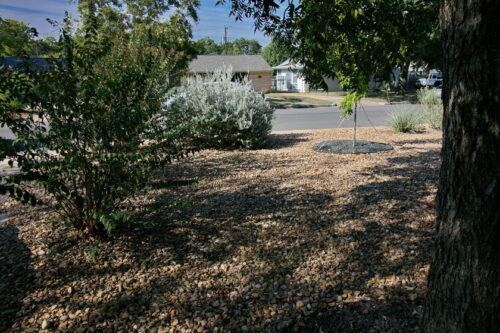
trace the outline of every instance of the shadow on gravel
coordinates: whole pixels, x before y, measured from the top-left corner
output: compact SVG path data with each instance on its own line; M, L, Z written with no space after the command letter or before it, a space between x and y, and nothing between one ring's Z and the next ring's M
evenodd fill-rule
M426 140L419 139L409 140L397 141L393 141L392 144L397 145L413 145L432 144L439 144L443 141L442 140L441 138L437 139L424 139Z
M261 319L269 332L412 332L418 330L424 291L421 284L426 266L430 260L433 221L413 223L424 213L432 215L436 183L438 178L439 150L432 150L407 157L388 158L389 165L371 167L359 172L367 176L390 176L389 180L366 182L355 187L346 194L351 199L346 203L336 204L333 197L306 189L298 194L294 188L289 193L278 190L280 182L259 179L251 180L236 191L195 192L190 196L197 206L179 208L177 212L167 214L159 212L151 218L162 223L178 221L177 228L183 228L183 234L177 234L178 247L165 243L160 229L155 231L153 238L140 238L154 245L147 250L168 246L173 251L184 256L179 263L187 264L195 258L209 264L222 263L233 257L235 248L253 247L253 256L268 268L245 282L249 292L240 292L234 297L223 296L225 320L222 311L217 326L226 330L238 330L244 321L280 304L291 304L279 313ZM320 281L311 276L309 282L291 277L301 274L302 267L315 259L323 251L337 251L342 260L336 265L324 265L319 271L330 270L333 276L339 274L336 280ZM178 306L189 313L197 309L212 309L211 298L200 293L196 299L179 302ZM333 233L332 226L351 220L360 221L361 228L340 235ZM278 227L266 229L271 244L262 239L262 223L269 219L275 221ZM266 167L266 161L251 161L246 161L257 171ZM390 281L376 289L370 287L371 279L379 279ZM161 282L152 289L165 290L166 284ZM209 246L218 237L222 239L220 246ZM420 283L414 282L416 274L420 274ZM215 180L216 175L207 174L206 178ZM300 300L305 304L296 306L296 300ZM261 285L260 289L251 289L256 285Z
M433 211L435 191L439 173L439 150L432 150L405 157L388 158L389 166L377 166L361 171L364 176L391 176L390 180L368 182L351 190L352 202L336 209L339 213L335 222L341 222L352 218L362 221L364 231L352 231L346 237L352 240L356 245L348 254L339 268L357 273L350 279L346 279L338 286L344 299L346 290L366 290L373 278L387 277L388 284L374 294L370 293L358 300L330 307L321 313L314 313L296 327L298 332L417 332L421 316L425 290L417 289L412 281L417 273L421 277L425 272L424 266L430 262L432 251L432 236L434 229L434 217L425 222L413 223Z
M18 312L22 304L22 300L33 288L33 281L32 270L30 266L30 257L31 253L24 243L18 237L18 229L14 226L9 224L5 225L0 225L0 331L6 331L18 320L24 315Z
M389 299L390 300L368 304L367 302L361 303L354 303L332 309L326 314L318 316L312 316L306 320L303 325L298 326L294 331L304 333L317 333L315 332L332 333L357 332L362 333L403 333L418 332L418 328L420 316L411 315L417 305L413 302L408 302ZM405 289L399 289L399 293L406 293Z
M154 223L153 227L118 235L95 261L79 262L44 273L44 281L59 281L49 287L55 290L74 281L86 281L86 290L76 290L71 298L60 300L49 298L37 301L37 306L61 303L72 311L90 309L86 321L74 321L64 328L72 332L78 327L100 324L109 331L130 330L136 324L141 327L184 327L186 331L242 331L245 325L248 331L277 332L412 332L417 330L423 301L422 277L430 260L432 219L426 222L422 216L432 214L439 162L439 150L433 150L404 157L389 157L386 164L373 166L357 172L367 179L338 197L307 187L307 179L298 175L295 186L262 171L277 168L299 169L303 161L245 155L239 153L181 162L167 175L185 185L158 194L152 210L143 212L143 218ZM13 300L0 303L13 304L13 310L1 308L1 321L10 325L30 284L29 251L19 239L15 228L7 226L0 229L1 295L14 294ZM306 140L307 134L278 134L281 148ZM62 251L77 251L82 244L74 244ZM102 289L109 292L101 298L97 291ZM54 260L49 266L56 267L61 263ZM16 270L16 276L9 275L9 270Z
M275 149L290 148L294 146L299 143L309 141L310 133L299 133L301 134L293 133L288 134L271 134L269 146L263 149Z

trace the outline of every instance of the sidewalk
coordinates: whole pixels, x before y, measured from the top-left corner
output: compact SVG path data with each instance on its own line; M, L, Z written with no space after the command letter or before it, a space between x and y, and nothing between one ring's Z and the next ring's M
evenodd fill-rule
M14 174L19 173L19 167L18 169L15 162L12 168L8 163L7 160L2 160L4 161L0 161L0 176L5 176Z

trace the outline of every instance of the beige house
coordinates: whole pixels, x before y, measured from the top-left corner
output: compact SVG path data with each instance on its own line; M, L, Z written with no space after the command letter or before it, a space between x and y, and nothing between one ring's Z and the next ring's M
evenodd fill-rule
M273 70L265 60L259 55L200 55L197 58L190 62L188 73L192 75L201 74L205 74L213 72L217 69L225 67L231 67L235 75L235 78L246 76L250 79L255 90L257 91L266 93L270 91Z

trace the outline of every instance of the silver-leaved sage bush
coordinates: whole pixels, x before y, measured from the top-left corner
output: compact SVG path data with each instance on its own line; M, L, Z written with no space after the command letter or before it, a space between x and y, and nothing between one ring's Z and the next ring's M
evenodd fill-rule
M177 89L175 93L164 106L169 118L168 126L188 128L189 139L193 145L209 148L246 148L250 149L261 148L267 144L272 126L272 119L274 110L262 94L254 90L250 81L246 76L233 81L234 75L230 67L220 69L208 75L189 77L183 86Z

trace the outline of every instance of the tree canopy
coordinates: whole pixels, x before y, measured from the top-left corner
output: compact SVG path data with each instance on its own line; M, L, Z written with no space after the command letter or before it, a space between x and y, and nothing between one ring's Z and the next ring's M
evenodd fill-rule
M261 53L262 57L266 60L268 64L272 66L276 66L288 59L292 57L292 53L289 46L279 40L278 38L274 37L268 45L263 48Z
M212 38L208 37L204 37L195 41L195 47L198 54L206 55L215 54L222 54L222 50L223 46L220 44L214 41Z
M4 19L0 18L0 56L19 56L52 57L56 57L61 50L60 43L56 38L49 36L41 39L36 29L21 21L10 19Z
M231 0L233 13L239 19L246 16L254 18L256 28L278 37L293 48L292 57L305 65L305 78L314 86L324 86L323 77L337 77L344 88L363 94L372 77L389 82L392 77L392 70L397 66L406 66L410 63L424 63L424 58L429 59L428 53L437 54L435 39L438 22L438 0L383 0L379 1L363 0L350 1L338 0L302 0L297 4L287 0L282 14L279 6L286 1L254 0Z
M0 18L0 56L28 56L32 54L35 41L35 39L38 35L37 31L23 22L11 19L6 19Z
M213 54L219 54L242 55L249 55L260 54L262 47L258 41L254 39L239 38L225 44L223 42L219 43L215 42L212 38L208 37L204 37L195 41L196 48L198 54L202 54L206 55Z
M230 43L229 51L231 54L240 55L248 55L259 54L261 51L262 47L258 41L254 39L248 39L240 37L241 38L236 39L231 42Z

